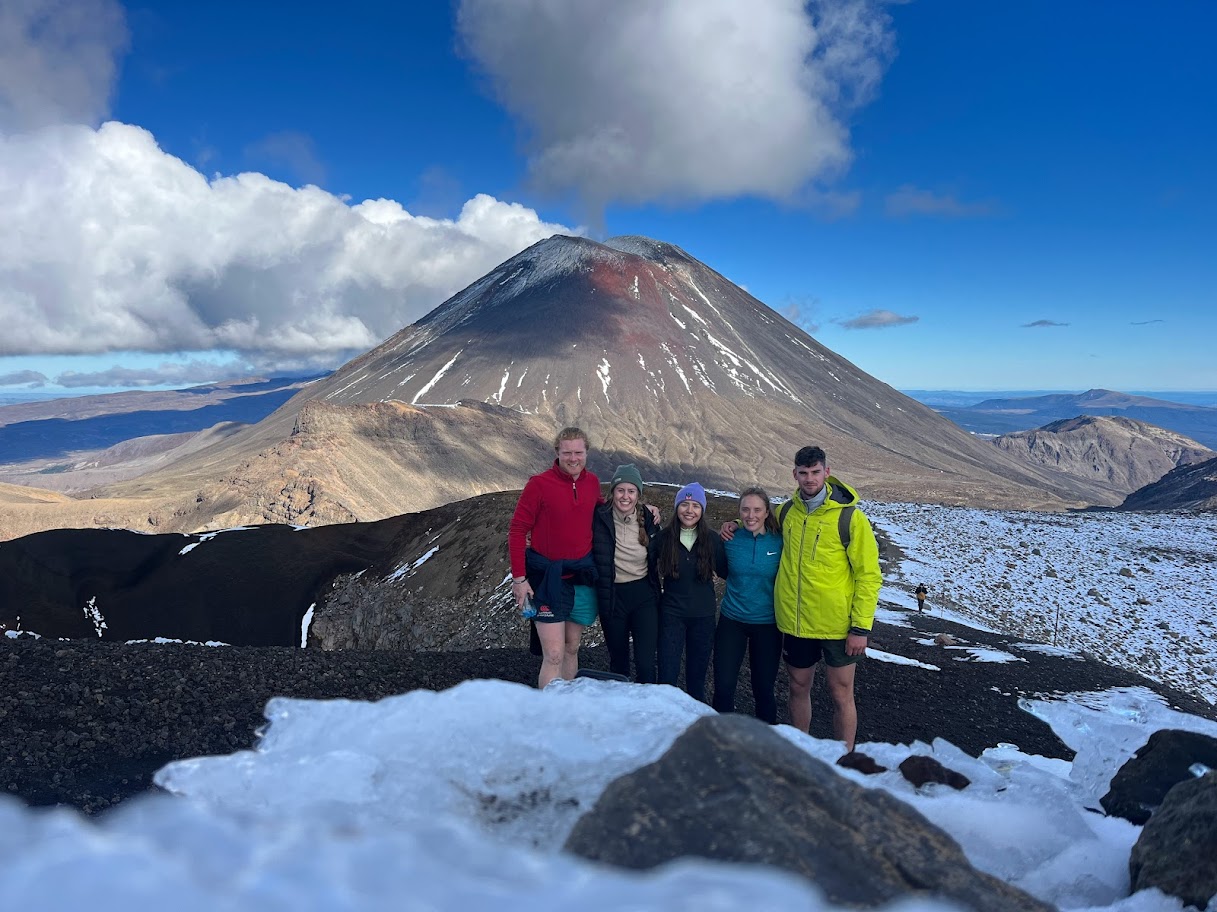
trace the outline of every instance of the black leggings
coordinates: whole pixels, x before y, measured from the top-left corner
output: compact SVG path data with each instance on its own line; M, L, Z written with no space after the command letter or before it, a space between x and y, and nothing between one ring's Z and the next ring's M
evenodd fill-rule
M714 616L694 617L673 616L665 613L660 618L659 653L659 683L675 685L680 674L682 655L685 660L686 693L701 702L705 702L705 682L710 663L714 640Z
M614 585L614 610L601 616L600 621L609 655L611 672L630 677L630 643L632 638L635 672L634 680L640 683L657 683L658 609L656 595L651 583L646 578Z
M748 652L756 717L770 724L777 724L777 710L775 686L781 657L782 635L775 624L751 624L720 616L714 638L714 687L713 708L720 713L734 712L736 687L745 650Z

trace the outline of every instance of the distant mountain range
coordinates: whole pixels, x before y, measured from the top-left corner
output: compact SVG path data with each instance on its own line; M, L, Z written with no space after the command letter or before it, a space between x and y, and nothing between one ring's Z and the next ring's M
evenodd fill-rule
M986 399L967 407L941 407L936 410L960 426L976 434L997 435L1041 427L1055 421L1082 416L1119 416L1151 424L1183 435L1211 448L1217 448L1217 409L1101 389L1093 389L1079 394L1068 393Z
M999 399L1023 399L1054 395L1082 395L1078 392L1062 390L997 390L985 391L902 389L901 392L922 403L936 409L945 407L970 408L986 400ZM1155 391L1125 390L1126 395L1144 397L1187 405L1217 408L1217 391Z

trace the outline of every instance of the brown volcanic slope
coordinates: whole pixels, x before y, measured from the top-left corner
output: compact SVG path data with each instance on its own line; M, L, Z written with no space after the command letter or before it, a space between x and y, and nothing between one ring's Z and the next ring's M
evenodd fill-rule
M628 236L603 243L557 236L538 243L506 262L385 343L303 390L263 421L164 469L92 492L100 512L136 529L185 530L252 522L284 521L310 524L381 517L431 507L455 498L517 486L549 460L546 441L560 425L578 423L593 435L593 469L605 474L619 461L638 462L648 478L665 481L697 479L710 486L734 489L760 482L778 491L790 484L790 456L807 442L826 446L833 468L869 498L1026 508L1102 502L1104 487L1020 462L854 367L714 271L669 244ZM27 532L64 523L31 514L23 518Z
M9 484L0 482L0 508L7 508L18 505L64 504L70 502L70 498L64 495L47 490ZM2 538L11 537L6 535Z
M1116 505L1129 493L1157 480L1177 466L1194 464L1217 456L1213 451L1195 441L1169 430L1124 417L1080 416L1051 423L1038 429L1007 434L992 440L996 446L1032 464L1044 466L1107 485L1111 496L1101 504Z
M1171 471L1155 482L1130 494L1121 505L1122 510L1184 510L1217 512L1217 457L1192 465L1183 465Z

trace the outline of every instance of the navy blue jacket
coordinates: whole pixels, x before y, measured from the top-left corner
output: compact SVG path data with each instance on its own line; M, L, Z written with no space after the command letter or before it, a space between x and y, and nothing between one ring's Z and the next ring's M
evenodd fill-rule
M593 513L592 526L592 555L598 574L596 589L599 615L613 617L616 613L615 572L616 530L611 503L597 505ZM653 543L659 529L649 510L644 507L641 512L643 517L644 529L648 536L649 541ZM658 596L659 584L653 552L648 549L648 579Z
M529 547L525 554L526 576L533 591L537 606L558 606L568 614L572 609L574 602L574 585L595 585L597 572L590 554L576 560L550 560Z

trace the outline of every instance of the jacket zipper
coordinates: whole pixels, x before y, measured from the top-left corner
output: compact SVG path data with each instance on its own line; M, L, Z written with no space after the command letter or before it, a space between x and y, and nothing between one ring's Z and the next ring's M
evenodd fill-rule
M812 513L806 513L803 522L802 533L800 538L799 557L799 570L797 574L796 603L796 631L800 631L801 627L801 616L802 596L801 598L803 556L807 522L811 517ZM813 542L811 561L811 565L814 566L818 547L818 543L823 523L821 522L818 526ZM801 636L796 632L795 636Z
M797 585L796 590L796 613L795 636L798 636L801 629L801 607L802 601L801 597L802 579L801 569L803 562L803 554L806 531L807 518L811 514L805 514L802 525L802 530L800 539L798 568L796 570Z

